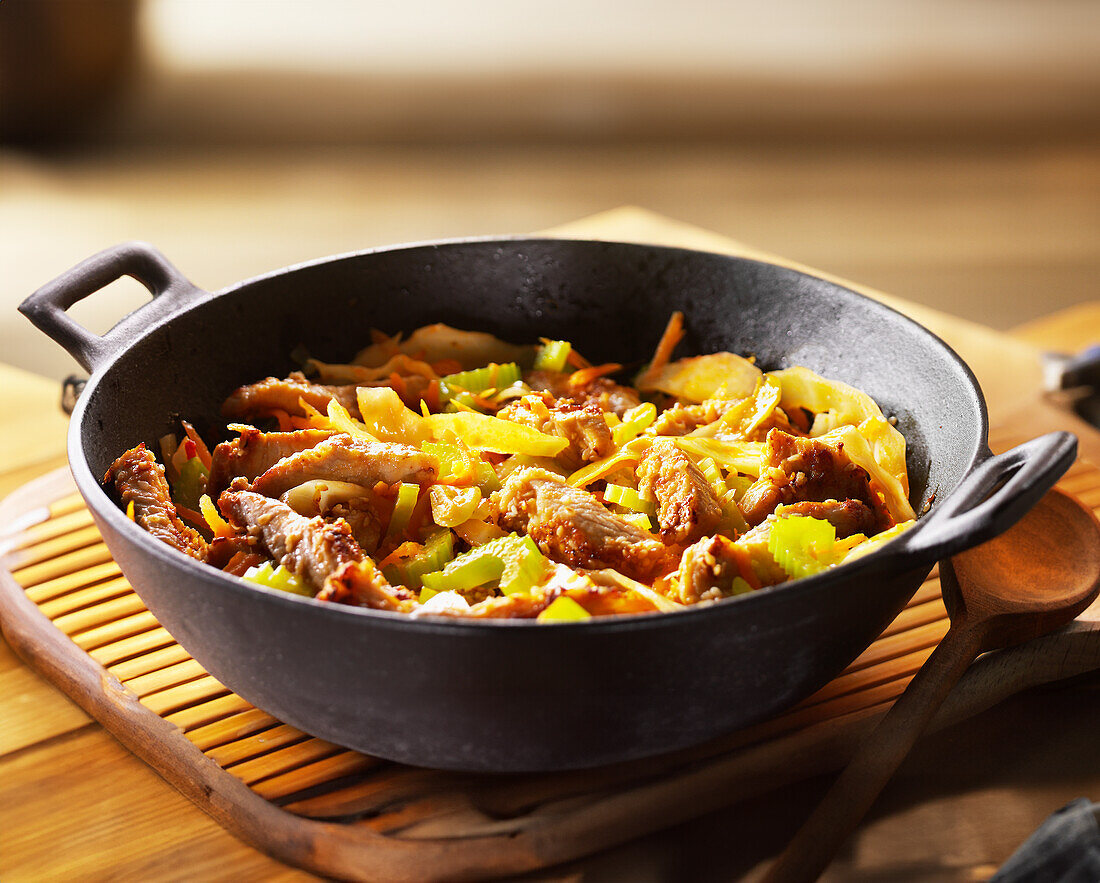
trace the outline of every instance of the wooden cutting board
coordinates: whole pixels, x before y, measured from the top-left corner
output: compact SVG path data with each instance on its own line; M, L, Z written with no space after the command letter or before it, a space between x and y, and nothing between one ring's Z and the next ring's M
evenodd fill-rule
M724 805L843 765L947 630L947 619L934 573L898 618L841 676L794 709L770 721L697 748L653 759L583 772L549 775L476 776L412 768L372 758L311 737L254 708L203 671L145 609L106 550L67 472L62 469L24 487L1 505L0 627L21 658L63 690L131 750L231 832L281 860L329 876L360 880L421 880L511 874L562 862L689 819ZM975 714L1023 689L1100 668L1100 609L1093 607L1067 629L1019 648L982 657L962 680L933 724L933 730ZM1080 459L1059 485L1100 510L1100 468ZM992 441L1000 449L1022 440L1002 433Z

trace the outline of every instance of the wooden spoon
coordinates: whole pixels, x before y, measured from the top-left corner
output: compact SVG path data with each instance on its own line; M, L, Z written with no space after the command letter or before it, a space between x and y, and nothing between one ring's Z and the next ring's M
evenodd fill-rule
M940 564L942 593L951 623L949 631L857 754L763 878L770 883L816 880L880 793L958 679L981 652L1012 646L1052 631L1070 622L1096 598L1100 588L1100 526L1093 512L1062 491L1052 490L1022 520L999 537Z

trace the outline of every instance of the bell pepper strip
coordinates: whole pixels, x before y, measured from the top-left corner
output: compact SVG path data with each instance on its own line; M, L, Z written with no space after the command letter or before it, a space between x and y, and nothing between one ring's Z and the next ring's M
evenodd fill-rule
M434 591L468 591L498 579L502 594L527 593L545 577L548 561L530 538L510 534L480 546L456 558L440 571L422 574L423 585Z
M607 484L604 490L603 495L605 501L652 517L656 516L656 506L654 501L643 496L636 490L629 487L613 484Z
M231 537L235 535L233 528L223 519L209 495L203 494L199 500L200 512L215 537Z
M777 517L768 538L768 548L775 560L791 578L800 578L818 573L837 562L834 549L836 537L833 525L827 521L806 516Z
M266 587L307 597L314 597L315 593L309 586L282 565L273 566L271 562L266 562L258 567L250 567L241 578L246 581L258 584Z
M555 599L543 610L536 616L539 622L551 621L563 622L568 621L578 621L591 619L592 615L573 599L565 595L561 595Z
M400 536L405 530L408 525L419 495L420 489L419 485L405 482L399 484L395 501L386 535L390 538Z
M621 423L612 429L612 437L615 445L621 446L640 435L644 429L648 428L656 419L657 413L655 405L647 401L626 412Z
M561 340L550 340L542 337L542 345L536 354L533 366L534 370L546 371L559 373L563 372L572 348L570 342Z

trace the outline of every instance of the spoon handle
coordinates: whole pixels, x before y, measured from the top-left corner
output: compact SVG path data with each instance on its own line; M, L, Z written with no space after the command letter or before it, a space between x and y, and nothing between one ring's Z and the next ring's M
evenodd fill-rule
M902 761L954 685L981 650L980 630L969 626L963 616L960 622L954 624L877 727L861 745L854 758L765 875L764 883L798 883L816 880L857 825Z

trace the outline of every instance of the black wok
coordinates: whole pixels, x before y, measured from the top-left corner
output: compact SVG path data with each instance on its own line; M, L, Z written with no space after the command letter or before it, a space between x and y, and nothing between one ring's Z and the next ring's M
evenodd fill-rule
M30 297L20 309L92 373L72 418L68 454L75 479L115 559L154 615L210 673L258 707L319 737L400 762L466 770L526 771L576 768L640 757L697 743L773 714L819 688L863 650L898 613L937 560L992 537L1020 517L1066 469L1076 453L1073 436L1055 433L993 458L986 447L986 413L980 389L966 365L938 338L898 313L834 284L777 266L719 255L627 244L526 238L432 244L350 254L295 266L211 294L195 288L152 247L137 242L110 249L77 266ZM226 394L240 383L293 369L288 354L299 345L333 362L350 357L376 327L392 332L439 320L525 343L541 336L569 339L590 358L636 364L650 352L673 308L685 311L689 334L682 350L753 352L764 369L800 364L869 392L905 434L915 509L931 508L916 527L875 554L811 578L676 614L618 617L577 624L539 625L529 621L428 620L319 602L247 585L152 539L113 505L98 483L112 459L141 440L151 445L184 415L209 437L222 434L216 411ZM140 279L155 297L102 336L92 335L63 310L124 274Z

